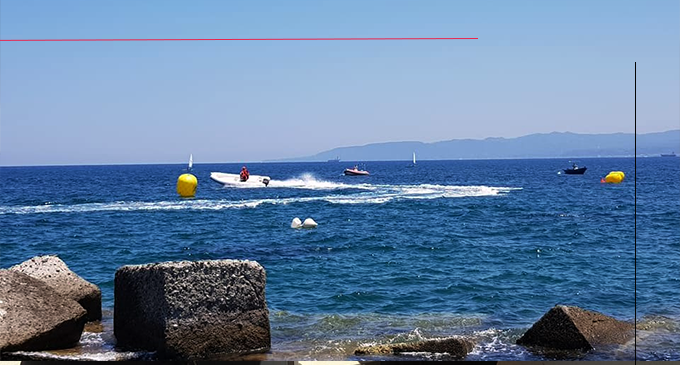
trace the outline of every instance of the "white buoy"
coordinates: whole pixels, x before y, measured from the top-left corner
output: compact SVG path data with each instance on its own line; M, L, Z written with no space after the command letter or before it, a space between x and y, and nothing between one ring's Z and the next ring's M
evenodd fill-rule
M313 228L317 227L318 224L311 218L307 218L302 224L302 227L305 228Z
M291 228L301 228L302 226L303 225L301 220L297 217L296 217L292 220L291 224Z

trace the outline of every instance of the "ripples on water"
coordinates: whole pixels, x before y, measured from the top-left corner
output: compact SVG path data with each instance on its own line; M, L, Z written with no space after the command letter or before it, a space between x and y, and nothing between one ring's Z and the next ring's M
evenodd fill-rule
M199 184L196 199L179 199L173 186L183 167L163 165L0 168L0 207L1 267L7 267L39 254L57 254L76 272L102 288L104 307L112 308L114 270L123 265L173 260L246 259L259 261L268 272L267 295L271 316L273 348L267 359L354 359L353 348L362 343L467 334L480 340L469 360L545 360L566 355L534 354L513 342L552 305L563 303L590 309L648 326L638 332L638 359L680 359L677 351L680 335L675 325L652 326L652 322L679 323L680 223L680 161L672 159L637 159L637 313L635 305L635 172L633 159L583 159L589 171L584 176L567 176L556 173L569 164L562 160L457 161L424 161L415 168L405 168L406 162L377 162L368 164L371 177L341 177L342 165L325 163L251 164L251 174L267 174L274 179L268 188L224 188L209 180L210 171L238 171L239 165L194 165ZM635 355L631 345L566 356L572 359L633 359ZM320 226L313 230L293 230L288 227L293 217L314 218ZM598 180L612 170L624 170L627 179L620 185L601 184Z

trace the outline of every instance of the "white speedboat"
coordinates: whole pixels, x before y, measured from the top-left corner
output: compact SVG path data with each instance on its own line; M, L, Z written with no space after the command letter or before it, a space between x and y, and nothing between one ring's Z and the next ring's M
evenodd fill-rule
M241 181L240 174L233 174L217 172L211 172L210 178L215 181L224 185L237 186L260 186L262 185L267 186L271 179L267 176L254 175L250 175L247 181Z

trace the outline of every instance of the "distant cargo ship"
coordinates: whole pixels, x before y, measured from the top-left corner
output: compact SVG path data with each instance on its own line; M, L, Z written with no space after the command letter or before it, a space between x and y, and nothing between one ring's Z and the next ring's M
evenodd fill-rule
M676 152L672 152L669 154L663 154L662 152L661 157L677 157L675 153Z

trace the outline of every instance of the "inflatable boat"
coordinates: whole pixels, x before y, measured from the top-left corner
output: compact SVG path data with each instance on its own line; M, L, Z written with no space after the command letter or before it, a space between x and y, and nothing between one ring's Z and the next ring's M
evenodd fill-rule
M352 168L348 168L344 170L344 175L352 176L369 175L369 172L364 170L360 170L356 167Z
M269 176L250 175L247 181L241 181L240 174L233 174L217 172L211 172L210 177L213 181L215 181L224 185L235 186L267 186L271 180Z

